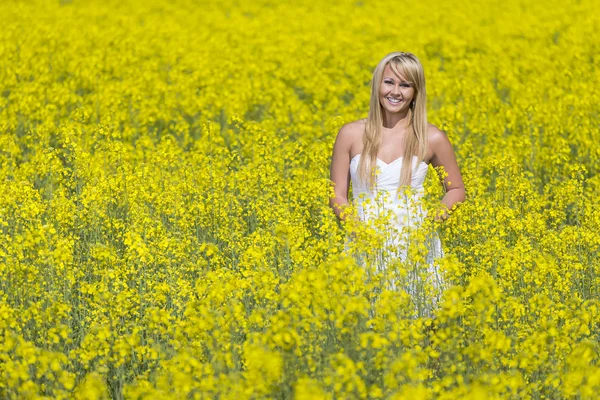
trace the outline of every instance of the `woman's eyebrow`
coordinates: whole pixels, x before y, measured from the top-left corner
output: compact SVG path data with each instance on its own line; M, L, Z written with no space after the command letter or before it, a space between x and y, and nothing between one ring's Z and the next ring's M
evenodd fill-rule
M399 83L406 83L410 84L410 82L405 80L397 79L401 82ZM389 77L385 76L387 77L384 77L384 79L388 79L395 80L394 78Z

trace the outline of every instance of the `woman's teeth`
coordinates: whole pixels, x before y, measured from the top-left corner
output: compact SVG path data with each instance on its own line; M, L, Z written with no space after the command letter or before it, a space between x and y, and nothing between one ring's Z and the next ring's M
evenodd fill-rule
M401 102L401 100L397 99L389 98L388 96L387 100L394 104L397 104Z

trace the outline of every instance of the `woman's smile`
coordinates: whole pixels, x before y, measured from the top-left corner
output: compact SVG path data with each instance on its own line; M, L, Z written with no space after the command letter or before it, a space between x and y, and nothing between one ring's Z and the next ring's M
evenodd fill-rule
M393 105L398 105L403 102L402 101L401 99L391 98L393 97L387 97L386 99Z

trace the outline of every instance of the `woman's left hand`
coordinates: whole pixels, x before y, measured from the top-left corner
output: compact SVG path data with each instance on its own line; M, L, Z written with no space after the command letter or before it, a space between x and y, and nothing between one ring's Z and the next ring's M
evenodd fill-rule
M442 203L442 207L441 207L435 212L434 221L437 222L441 222L445 220L449 217L450 213L450 212L447 207L443 204Z

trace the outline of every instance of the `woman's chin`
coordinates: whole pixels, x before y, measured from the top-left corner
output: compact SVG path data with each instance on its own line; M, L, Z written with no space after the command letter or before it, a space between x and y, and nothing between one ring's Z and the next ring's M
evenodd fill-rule
M393 114L399 114L406 113L407 111L407 109L403 107L393 107L387 108L389 107L384 107L384 108L388 113Z

